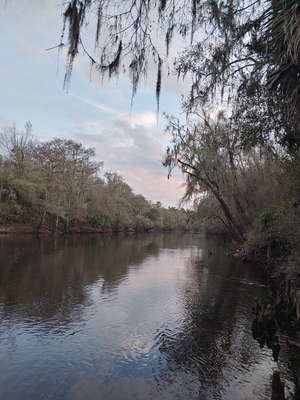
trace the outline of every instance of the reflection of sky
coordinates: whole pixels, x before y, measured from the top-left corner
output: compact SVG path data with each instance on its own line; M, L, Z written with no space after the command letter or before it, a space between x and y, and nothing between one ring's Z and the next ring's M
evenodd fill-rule
M199 399L200 394L207 393L207 399L212 399L215 386L222 399L238 400L242 398L255 399L263 398L269 387L269 376L276 364L271 357L269 349L260 350L258 344L252 340L250 330L251 316L248 312L254 293L263 293L267 289L253 285L248 289L243 280L232 282L234 293L229 292L223 302L228 306L234 301L238 304L233 311L224 308L224 320L219 325L212 325L214 304L220 300L220 288L227 284L230 259L224 257L223 272L215 248L213 256L208 258L202 248L160 249L154 256L150 250L124 273L123 264L116 261L113 277L119 282L112 291L103 290L103 275L91 285L83 283L86 299L83 304L71 304L73 319L66 326L61 315L54 316L44 323L41 331L37 319L30 321L26 315L16 324L7 324L4 331L0 332L1 373L0 378L5 387L16 385L9 393L15 393L14 400L24 400L36 398L36 392L44 394L40 398L70 399L75 400L83 399L130 400L134 398L143 400L158 399ZM86 257L83 269L89 269L89 261L94 259ZM208 322L202 315L212 318ZM118 270L123 279L118 279ZM212 331L211 326L219 328ZM216 380L212 383L211 376Z
M59 43L61 31L61 11L56 0L26 0L18 1L8 1L6 7L2 4L0 8L0 41L2 61L0 67L0 90L2 94L0 102L0 128L10 125L14 120L21 129L28 120L32 122L35 135L40 139L48 139L59 137L77 140L87 147L95 147L98 158L103 161L107 169L118 171L136 192L155 202L160 201L166 206L177 205L183 191L179 186L183 181L181 175L175 173L173 179L167 180L167 171L161 167L161 158L170 139L169 134L164 133L166 121L162 115L162 111L179 116L180 95L189 93L189 81L179 82L175 76L164 73L163 80L159 122L157 125L155 90L156 68L150 69L147 83L142 85L135 99L133 109L131 110L131 90L126 76L121 75L117 81L108 82L102 79L94 72L90 80L90 66L88 60L79 57L74 66L72 79L68 92L63 90L63 84L65 69L64 61L65 49L58 58L57 49L45 51ZM85 40L93 49L93 39L86 36Z
M149 337L144 341L147 345L140 347L135 341L136 339L140 345L141 338L140 334L143 333L148 337L150 328L155 335L155 329L160 329L166 322L170 323L174 320L180 320L178 305L178 282L181 276L183 267L178 261L178 258L182 256L182 252L173 252L171 258L169 254L162 254L158 257L148 258L140 269L131 269L126 278L112 297L106 300L94 321L94 329L98 329L99 325L104 329L113 327L114 332L119 332L121 336L117 339L121 348L125 347L127 352L139 350L145 348L145 353L149 353L149 347L154 345L148 343ZM97 284L95 284L91 293L92 298L94 302L102 301L102 295ZM126 328L126 336L122 335L124 325ZM138 336L135 332L139 332ZM126 344L130 344L129 348Z

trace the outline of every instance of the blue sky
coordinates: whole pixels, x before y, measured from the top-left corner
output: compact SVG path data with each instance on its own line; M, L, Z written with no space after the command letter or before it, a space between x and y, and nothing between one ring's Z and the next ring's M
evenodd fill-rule
M89 60L80 55L75 62L71 81L67 92L63 87L65 69L64 50L59 56L57 49L45 50L59 44L62 26L60 0L8 0L5 8L5 0L0 0L0 44L1 48L0 81L0 129L15 122L20 129L28 120L32 123L35 136L40 140L48 140L54 137L73 139L88 147L95 148L98 160L104 161L104 169L120 173L137 194L141 194L153 202L161 201L164 206L177 206L184 190L181 186L184 180L180 173L175 173L171 179L167 180L167 170L162 167L161 159L171 137L164 131L166 123L163 112L179 116L181 94L187 95L189 88L188 81L178 81L175 76L164 74L162 89L159 120L157 125L155 90L156 72L155 68L149 72L147 82L142 84L136 96L131 110L131 89L127 76L121 74L117 80L104 80L94 71L91 78ZM85 41L93 47L93 38L87 35Z

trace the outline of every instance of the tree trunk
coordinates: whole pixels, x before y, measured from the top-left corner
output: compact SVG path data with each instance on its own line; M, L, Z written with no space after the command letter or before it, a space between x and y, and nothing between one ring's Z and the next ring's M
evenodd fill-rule
M243 242L244 240L242 233L238 227L229 208L223 199L223 198L218 195L216 197L219 203L220 204L226 218L231 231L234 236L239 242Z

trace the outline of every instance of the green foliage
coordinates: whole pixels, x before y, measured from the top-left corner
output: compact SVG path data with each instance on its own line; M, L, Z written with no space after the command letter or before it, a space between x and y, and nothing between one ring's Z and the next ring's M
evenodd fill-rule
M267 228L268 223L270 223L272 221L273 217L272 213L268 212L265 212L260 215L260 220L259 225L260 223L260 229L259 227L260 232L265 232Z
M109 231L139 231L160 230L164 229L163 214L165 210L159 202L154 206L141 195L136 195L131 188L120 175L114 172L106 172L103 178L98 177L103 164L93 160L95 153L94 149L86 148L80 143L70 140L56 138L46 142L33 141L28 132L18 131L14 124L11 128L4 129L0 135L5 150L10 149L13 142L22 149L22 153L8 152L8 156L0 155L0 222L8 224L13 223L31 223L43 231L54 233L58 230L65 232L75 229ZM175 209L171 213L177 215L173 223L168 222L168 229L178 229L180 219L183 211Z
M96 227L101 228L105 226L105 217L101 215L92 215L88 217L88 220L91 225L92 226Z
M151 221L155 222L160 218L160 214L159 210L155 208L151 208L146 214L146 215Z

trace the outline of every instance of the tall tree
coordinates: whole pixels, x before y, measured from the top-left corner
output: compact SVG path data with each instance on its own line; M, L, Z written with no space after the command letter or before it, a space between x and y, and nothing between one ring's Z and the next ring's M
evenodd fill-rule
M278 184L276 180L281 174L281 165L277 161L278 156L274 153L275 149L270 150L263 143L248 147L244 145L243 138L240 134L242 123L233 121L223 113L213 116L207 112L203 112L194 123L187 125L181 125L175 117L169 117L168 129L171 131L173 138L171 147L167 149L163 162L164 166L168 168L169 176L174 168L179 168L186 177L186 187L184 200L194 200L196 208L211 204L214 213L213 217L222 220L235 238L242 242L245 233L261 212L272 207L277 202L278 207L282 203L281 197L276 195ZM210 197L214 202L206 202Z
M195 123L190 126L182 126L177 119L173 117L169 117L169 124L168 128L171 132L173 137L173 146L167 150L163 165L169 169L169 176L174 167L179 167L186 177L186 189L184 199L189 200L194 199L198 202L208 193L214 196L221 208L224 216L233 235L240 240L242 239L242 231L235 217L227 195L229 187L233 185L236 178L236 160L237 137L236 133L229 135L224 118L220 115L215 122L208 116L204 114L202 123Z
M89 192L92 179L99 171L103 164L92 160L95 156L95 150L91 148L86 148L80 143L71 140L55 138L47 142L42 142L37 145L34 151L34 159L40 165L42 174L46 185L46 202L57 205L57 207L67 211L69 215L79 217L82 213L85 214L85 199Z

